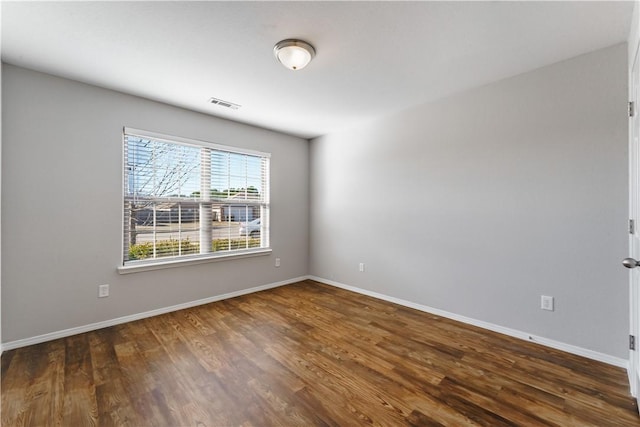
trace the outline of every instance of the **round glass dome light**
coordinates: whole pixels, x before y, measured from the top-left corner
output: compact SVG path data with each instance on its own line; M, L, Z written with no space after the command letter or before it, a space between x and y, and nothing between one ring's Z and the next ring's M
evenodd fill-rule
M287 68L295 71L304 68L311 60L315 55L315 49L310 44L300 40L292 39L288 39L278 42L274 47L274 53L279 62Z

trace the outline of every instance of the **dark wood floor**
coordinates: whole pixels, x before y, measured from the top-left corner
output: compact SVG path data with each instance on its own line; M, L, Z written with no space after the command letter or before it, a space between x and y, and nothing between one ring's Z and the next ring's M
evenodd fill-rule
M621 369L307 280L300 283L6 352L2 357L2 426L267 426L354 425L487 426L640 426L635 403L628 393L626 373Z

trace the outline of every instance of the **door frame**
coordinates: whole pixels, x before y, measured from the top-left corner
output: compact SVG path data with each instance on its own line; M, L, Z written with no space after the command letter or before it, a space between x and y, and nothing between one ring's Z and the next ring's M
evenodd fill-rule
M629 256L637 259L640 258L640 210L640 114L636 111L629 118L629 168L628 172L629 178L629 219L634 221L634 229L629 231ZM638 268L629 270L629 333L637 340L640 330L640 272ZM638 93L640 89L640 44L635 46L635 50L629 71L629 101L633 102L634 110L638 109ZM635 350L630 348L628 374L631 394L637 398L640 390L640 354L637 341Z

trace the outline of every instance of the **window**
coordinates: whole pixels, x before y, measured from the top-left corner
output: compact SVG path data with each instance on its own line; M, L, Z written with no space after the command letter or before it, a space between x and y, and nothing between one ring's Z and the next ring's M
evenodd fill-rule
M269 247L269 154L246 150L124 128L123 266L162 264L179 260L214 258L236 254L252 254Z

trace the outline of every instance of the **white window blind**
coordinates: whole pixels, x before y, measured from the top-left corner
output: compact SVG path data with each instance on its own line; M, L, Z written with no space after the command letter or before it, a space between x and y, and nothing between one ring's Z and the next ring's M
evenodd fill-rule
M269 246L269 154L232 148L209 143L124 128L123 265L158 263L183 258L215 257L232 253L249 253Z

